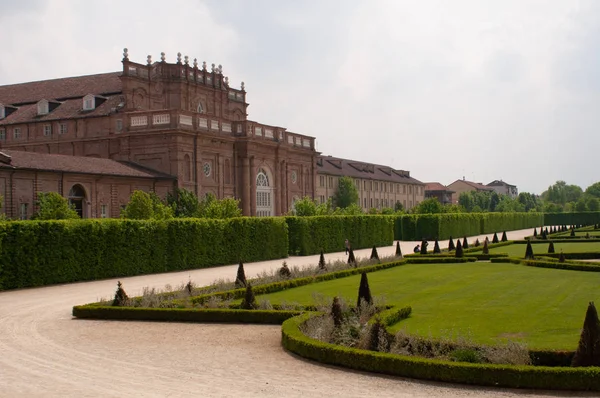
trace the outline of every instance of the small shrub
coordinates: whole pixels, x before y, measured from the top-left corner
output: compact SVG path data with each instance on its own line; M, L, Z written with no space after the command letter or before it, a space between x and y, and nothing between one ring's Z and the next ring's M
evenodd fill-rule
M548 253L555 253L554 243L552 242L550 242L548 248Z
M254 294L250 283L248 283L247 282L245 295L241 303L241 308L244 309L248 310L257 309L258 305Z
M477 350L473 349L465 348L460 348L462 349L457 349L451 352L449 356L452 361L458 362L479 363L483 362L481 355Z
M190 297L191 296L193 295L193 287L194 287L192 282L190 278L185 286L185 289Z
M368 304L371 305L373 301L371 294L370 288L368 282L367 274L364 272L361 273L361 278L359 287L357 303L357 307L360 307L363 301Z
M506 231L503 231L501 239L502 242L504 242L508 241L506 233Z
M127 295L122 286L122 284L119 280L117 284L117 288L113 301L112 306L125 306L127 303L129 299L128 295Z
M462 249L468 249L469 247L466 235L463 239L462 245Z
M570 237L575 237L576 235L575 236L575 232L574 228L571 228Z
M486 255L489 254L488 240L486 239L484 242L482 250L482 254Z
M572 365L573 367L596 366L600 366L600 323L594 303L590 302L587 309L583 327L578 347L573 358Z
M341 327L343 320L343 313L339 298L337 295L335 298L334 296L333 302L331 308L331 316L333 320L335 327L337 328Z
M480 246L480 242L478 238L477 238L474 245L475 247L479 247Z
M525 259L532 260L534 259L534 255L533 250L531 244L531 243L528 239L525 254Z
M284 261L281 268L279 270L279 275L284 278L288 278L291 276L291 272L287 265L288 264Z
M401 251L400 241L397 241L395 255L401 258L403 257L402 250Z
M455 257L460 258L462 258L464 254L463 253L463 249L460 240L457 240L455 255Z
M536 227L535 229L534 227L533 236L533 237L537 237L538 236L537 231Z
M499 243L499 240L496 231L493 236L492 242L493 244L498 243Z
M244 269L243 263L240 261L237 272L237 274L235 282L235 286L239 288L244 287L246 286L247 282Z
M376 246L373 246L372 251L370 257L371 260L379 260L378 252L377 251Z
M326 264L325 262L324 253L322 249L321 251L318 266L319 270L327 270Z
M559 260L557 260L561 263L564 263L566 260L565 256L562 250L561 251L561 252L559 256Z
M436 254L440 254L441 252L441 251L438 240L436 238L434 245L433 253Z

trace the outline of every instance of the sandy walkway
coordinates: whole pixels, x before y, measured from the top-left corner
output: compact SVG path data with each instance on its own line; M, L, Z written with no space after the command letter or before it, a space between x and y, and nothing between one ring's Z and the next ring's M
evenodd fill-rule
M107 280L0 293L0 397L7 397L295 397L299 396L346 397L374 396L385 397L504 397L595 396L590 394L549 393L490 389L449 385L373 375L324 366L303 360L287 353L280 347L280 326L272 326L90 321L71 319L71 305L85 303L112 296L117 280ZM162 287L167 283L174 285L187 282L189 275L197 284L206 284L219 277L235 277L236 265L218 268L121 279L129 295L138 295L144 286ZM264 269L279 266L283 260L246 264L247 275L253 275ZM289 265L316 263L318 256L287 259ZM408 253L415 243L404 242L403 250ZM380 249L380 254L393 253L394 247ZM530 230L509 234L509 238L522 236ZM367 256L370 250L363 250L356 254ZM340 254L327 255L328 259L344 255Z

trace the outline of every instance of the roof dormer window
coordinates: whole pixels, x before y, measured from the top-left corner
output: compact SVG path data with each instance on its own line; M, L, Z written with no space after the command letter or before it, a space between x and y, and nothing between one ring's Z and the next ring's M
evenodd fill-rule
M88 95L83 98L83 110L86 111L94 110L95 108L95 97L92 95Z
M47 100L40 100L37 105L37 111L38 115L47 115L49 112L49 104Z
M0 120L5 118L6 116L5 108L4 105L0 104Z

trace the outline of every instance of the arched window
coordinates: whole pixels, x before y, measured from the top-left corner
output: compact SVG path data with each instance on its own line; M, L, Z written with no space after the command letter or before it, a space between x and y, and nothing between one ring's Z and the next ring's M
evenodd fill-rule
M198 113L204 113L204 111L203 107L201 103L198 103L197 110Z
M269 216L273 215L272 190L269 183L269 179L266 173L263 169L259 169L257 174L256 181L256 216Z
M191 181L191 161L190 157L188 154L184 155L184 165L183 175L184 181Z
M86 199L85 190L81 185L77 184L73 185L69 191L68 196L69 204L74 207L74 208L80 217L83 218L85 214L84 209Z

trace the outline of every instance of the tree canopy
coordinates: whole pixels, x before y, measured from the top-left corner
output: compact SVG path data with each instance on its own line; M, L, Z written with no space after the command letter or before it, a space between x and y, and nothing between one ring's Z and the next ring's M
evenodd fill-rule
M337 190L334 196L334 201L335 207L342 208L347 208L353 204L357 204L359 198L358 191L354 183L353 179L347 176L339 178L339 185Z
M41 220L79 219L80 218L73 206L69 205L69 201L57 192L39 192L37 195L37 202L38 210L32 217L32 219Z

